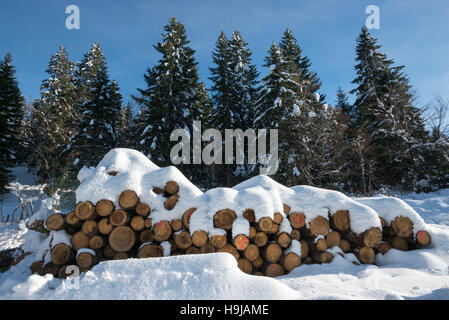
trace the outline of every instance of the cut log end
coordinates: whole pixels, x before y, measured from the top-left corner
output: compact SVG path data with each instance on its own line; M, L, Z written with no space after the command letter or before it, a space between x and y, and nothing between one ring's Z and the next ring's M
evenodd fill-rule
M145 203L139 202L136 206L135 210L138 215L143 217L147 217L150 213L151 211L149 205Z
M134 209L137 205L139 201L139 199L137 195L134 191L130 190L125 190L120 194L119 199L119 206L125 209Z
M393 248L399 250L404 251L408 251L409 249L408 245L405 239L404 238L397 236L399 237L394 237L391 244Z
M323 251L324 251L328 248L327 243L327 241L323 238L318 239L315 243L315 246L318 250Z
M104 217L108 217L114 210L114 205L112 201L105 199L98 201L96 205L96 211L99 216Z
M277 212L275 213L274 214L273 219L274 223L278 224L279 226L282 223L283 219L284 218L282 214L278 212Z
M200 247L204 246L209 240L208 234L205 231L201 230L197 230L199 231L195 231L192 236L192 241L195 246Z
M51 260L54 264L58 265L62 265L67 263L69 260L72 254L71 247L64 243L59 243L54 246L51 250Z
M375 253L373 249L373 248L366 246L362 248L361 248L358 253L357 256L359 260L362 264L374 264L375 260Z
M310 232L313 237L318 237L316 236L321 235L325 236L328 234L329 230L329 225L328 220L321 216L319 216L310 221L309 226L310 224Z
M416 241L420 244L424 246L426 246L430 244L431 242L431 237L429 233L428 232L424 230L421 230L417 232L416 237Z
M233 211L229 209L222 209L224 210L220 210L215 213L213 218L214 226L218 228L221 228L225 230L230 230L232 229L232 225L237 216L234 211Z
M179 199L179 196L176 194L167 198L164 202L164 206L166 210L172 210L175 206Z
M304 213L298 212L293 212L289 215L289 219L292 227L296 229L299 229L305 226L305 217Z
M252 264L248 259L244 258L240 258L238 261L238 265L239 269L243 271L244 273L251 274L253 269L253 265Z
M72 247L75 251L77 251L82 248L89 248L89 237L85 235L81 230L73 235L71 239Z
M282 264L284 268L287 272L290 272L295 268L301 265L301 259L296 253L292 252L290 252L282 258Z
M383 255L385 255L392 247L389 243L385 242L383 243L381 243L378 247L378 252L382 254Z
M263 232L257 232L255 236L253 241L260 249L260 247L264 247L267 244L268 240L267 234Z
M247 248L245 249L243 253L244 257L250 261L254 261L255 260L259 257L259 248L254 244L249 244Z
M345 253L349 252L351 248L350 242L349 241L345 239L341 239L339 246L341 250Z
M413 225L412 221L408 218L406 217L400 216L398 217L397 217L392 221L391 226L396 235L400 237L407 238L412 236L413 232Z
M276 240L277 243L284 249L289 247L291 243L291 237L285 232L281 232L283 233L279 234Z
M341 237L340 233L336 231L330 231L326 237L327 246L330 248L335 246L339 246L340 245Z
M248 220L249 223L254 223L255 221L255 213L253 209L246 209L243 213L243 217Z
M164 220L159 222L155 224L153 229L154 235L154 239L157 241L162 242L169 239L169 238L172 233L171 226L169 222Z
M79 266L81 271L85 271L90 270L93 266L95 262L95 256L88 252L81 252L83 253L79 253L76 258L77 265Z
M92 237L89 242L89 247L94 250L97 250L103 248L106 244L106 243L105 239L101 236L97 236L99 235Z
M375 227L373 227L366 231L363 236L363 241L364 245L372 248L376 248L378 246L382 239L382 232L379 228Z
M183 223L181 219L173 219L171 222L171 227L174 232L181 230L183 226Z
M185 230L184 230L179 233L174 235L174 239L176 246L180 249L184 250L192 246L192 239L189 232Z
M143 245L139 250L137 256L139 258L144 258L159 257L163 257L163 248L160 246L159 245L147 244L148 245Z
M263 217L259 219L258 224L257 224L259 229L263 232L271 233L271 232L273 228L273 223L274 223L271 217Z
M211 243L213 247L217 249L221 249L225 247L227 243L227 239L226 235L212 235L211 238Z
M104 235L109 235L111 231L112 231L114 227L110 222L108 218L102 218L98 223L98 232Z
M332 216L332 227L337 230L342 231L350 230L350 218L349 211L345 210L337 210Z
M144 229L145 225L145 221L143 217L138 215L139 216L135 216L131 219L130 224L131 228L136 231L140 231Z
M250 242L247 236L243 234L240 234L235 237L233 242L236 249L240 251L243 251L248 248Z
M175 181L171 180L165 184L165 192L166 192L172 195L176 194L178 192L179 188L178 184Z
M85 201L83 202L79 202L75 207L75 215L81 220L86 220L92 217L94 217L93 216L95 212L95 208L93 204L89 201Z
M269 277L276 277L281 276L285 274L285 270L283 266L279 264L275 263L271 263L273 264L268 265L265 271L265 275Z
M191 208L184 212L184 213L182 217L182 221L185 228L189 229L190 218L192 214L196 211L196 208Z
M271 263L275 263L279 261L281 259L282 255L282 249L278 244L274 243L269 243L264 250L264 256L267 261Z
M225 252L229 253L234 256L234 257L238 262L238 260L240 257L240 255L237 249L233 246L229 244L227 244L222 248L217 250L217 252Z
M127 212L124 210L120 209L115 211L110 215L109 219L112 225L115 226L121 226L126 225L129 221L129 216Z
M50 230L54 231L58 231L62 229L64 225L65 221L64 217L60 214L51 214L46 220L46 227Z
M126 226L118 226L110 233L109 238L109 244L115 251L120 252L125 252L132 248L135 243L135 233L130 227Z
M98 232L98 225L96 221L94 220L87 220L86 222L85 220L82 226L82 231L86 236L90 238L97 234Z

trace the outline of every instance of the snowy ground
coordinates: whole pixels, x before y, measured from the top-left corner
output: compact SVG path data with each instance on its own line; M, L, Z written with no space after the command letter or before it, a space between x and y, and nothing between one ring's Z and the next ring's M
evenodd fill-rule
M357 266L351 263L355 258L350 254L343 257L336 255L332 263L324 265L302 265L287 275L276 279L246 275L240 271L234 258L227 254L190 255L148 259L130 259L122 261L110 261L101 263L75 281L54 279L49 275L44 276L30 275L28 268L32 258L27 256L19 265L0 275L0 299L449 299L449 189L427 194L411 194L400 197L421 215L434 239L430 248L407 252L402 252L392 249L385 256L377 255L376 265L367 265ZM32 246L33 238L22 223L1 223L0 228L0 250L21 246L25 238ZM11 197L9 201L3 200L4 207L15 207Z

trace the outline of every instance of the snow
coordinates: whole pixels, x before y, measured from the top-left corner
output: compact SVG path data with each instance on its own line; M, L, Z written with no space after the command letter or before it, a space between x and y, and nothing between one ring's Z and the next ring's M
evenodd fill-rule
M89 248L82 248L78 250L77 253L76 257L77 257L82 253L88 253L94 256L96 256L95 251Z
M240 271L232 255L221 253L167 257L170 247L168 242L162 243L165 258L131 259L101 262L90 271L80 275L78 289L73 288L73 279L55 279L50 275L41 276L32 275L28 267L33 261L50 259L48 248L60 241L66 241L67 237L64 232L51 232L50 236L27 230L24 223L0 223L0 250L22 246L23 252L32 252L17 265L0 275L0 299L118 299L349 299L449 299L449 189L429 194L411 194L394 197L350 198L339 192L304 186L299 186L288 188L263 175L252 178L232 188L217 188L203 193L186 179L175 167L158 168L149 159L138 152L126 149L115 149L106 155L96 168L84 168L78 176L83 181L76 192L77 201L86 200L97 201L104 197L115 201L123 189L132 187L143 201L150 203L152 208L151 216L155 221L172 219L191 207L197 208L190 221L192 227L191 232L203 228L210 234L218 233L227 234L224 230L213 227L213 212L226 208L236 211L237 217L235 228L245 230L247 226L242 219L242 212L249 207L256 211L256 219L278 212L283 213L283 203L289 204L292 212L299 211L306 213L306 223L318 215L325 217L341 209L350 210L351 228L359 233L373 226L380 227L379 216L387 220L400 215L413 219L415 230L422 227L432 235L432 244L426 248L405 252L391 249L385 255L377 254L376 265L354 265L357 260L354 254L344 254L337 246L327 250L335 255L331 264L301 265L285 276L270 278L247 275ZM151 192L153 186L163 187L168 180L176 180L180 186L178 204L169 212L163 208L164 197ZM51 199L42 199L40 207L32 218L48 216L51 212ZM293 240L287 251L301 254L301 246L298 240ZM12 208L14 199L6 197L2 198L2 207ZM288 230L286 224L281 224L280 230ZM111 171L118 171L116 176L107 175Z
M427 229L424 221L413 208L410 207L407 203L400 199L392 197L378 196L379 197L365 198L355 198L356 201L372 208L378 213L378 215L384 219L389 226L394 219L394 218L400 215L401 216L409 218L413 223L413 234L416 234L418 231Z
M233 239L239 235L242 234L248 236L249 236L249 232L250 226L248 220L242 217L239 217L235 220L234 221L232 227L232 237Z

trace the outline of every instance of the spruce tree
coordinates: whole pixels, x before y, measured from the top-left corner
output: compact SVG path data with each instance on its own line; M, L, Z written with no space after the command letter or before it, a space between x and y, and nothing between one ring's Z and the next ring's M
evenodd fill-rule
M17 153L20 143L20 136L24 111L24 99L20 91L15 75L15 69L12 63L12 56L8 53L3 60L0 60L0 193L5 192L7 184L13 179L13 175L11 169L17 162Z
M157 65L147 69L144 79L147 85L145 89L138 89L140 96L133 96L134 100L143 108L138 120L139 126L138 149L145 153L148 157L158 165L163 166L172 165L170 154L171 149L177 142L170 141L170 135L174 129L185 129L191 134L193 121L201 119L206 111L207 98L203 87L199 81L197 63L194 57L195 51L187 45L191 42L187 39L185 27L175 18L171 17L162 34L162 41L154 47L162 56ZM180 164L179 168L189 177L195 178L190 172L192 165L184 165Z
M414 106L414 95L407 76L403 72L403 66L393 66L393 60L387 59L386 55L379 50L381 46L377 44L377 41L364 26L357 40L356 54L358 63L355 67L357 76L352 82L358 86L350 92L356 94L356 100L354 104L356 119L352 130L367 139L362 143L368 146L362 156L364 165L369 164L370 168L358 168L359 172L365 172L368 176L362 177L361 181L368 181L364 193L372 194L376 188L386 185L392 185L402 189L409 189L424 178L422 170L426 143L430 137L425 129L424 121L420 110Z
M107 69L105 58L99 44L95 43L89 52L85 53L83 59L78 65L76 72L77 78L77 96L76 109L81 118L78 124L79 131L72 138L66 151L73 155L74 161L74 169L76 173L83 165L90 166L96 165L110 149L116 147L117 143L117 137L116 126L119 120L122 103L122 98L116 81L110 81Z
M255 103L257 96L257 80L258 74L255 66L251 61L251 52L238 30L232 33L231 39L228 39L222 31L217 40L215 49L213 53L213 61L215 66L210 69L212 75L209 79L213 81L212 89L212 100L214 104L214 108L211 114L211 123L215 129L219 130L224 137L226 129L239 129L244 130L255 127ZM244 157L245 161L243 164L236 164L234 149L233 163L215 166L215 176L214 180L220 185L231 186L239 182L248 178L252 174L255 167L247 163L247 157ZM244 153L247 154L247 146L244 146ZM225 158L223 152L223 164Z
M27 154L27 163L36 169L36 173L43 180L57 183L62 182L68 172L68 168L72 165L70 158L61 156L62 151L66 148L70 138L76 131L77 116L74 106L76 101L75 72L75 64L69 60L67 52L64 46L60 46L58 51L52 55L47 72L49 77L42 81L41 90L41 96L39 100L35 102L32 114L31 114L33 125L29 127L29 146Z

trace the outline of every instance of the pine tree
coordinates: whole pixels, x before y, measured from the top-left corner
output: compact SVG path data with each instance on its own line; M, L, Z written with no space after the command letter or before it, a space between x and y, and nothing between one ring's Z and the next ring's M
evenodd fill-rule
M10 168L16 164L17 152L20 141L19 135L20 135L25 103L19 88L15 75L15 69L12 63L12 56L8 53L3 60L0 61L0 194L6 191L5 187L13 178Z
M62 182L68 172L69 167L72 165L70 158L61 156L61 152L66 148L70 138L76 131L77 116L74 106L76 100L75 83L75 64L69 60L67 52L64 46L60 46L58 51L52 55L47 72L49 77L42 81L41 90L41 98L35 102L30 120L34 123L28 127L29 146L27 149L27 163L36 169L37 174L45 181L58 182Z
M162 56L157 65L148 69L144 76L147 87L143 89L138 89L140 97L133 96L134 100L143 108L138 120L139 126L139 149L146 154L157 164L163 166L172 165L170 154L171 148L177 143L170 141L170 135L174 129L185 129L191 134L191 128L193 121L201 119L206 111L208 99L205 94L204 88L199 81L197 63L194 57L195 51L189 47L185 27L172 16L164 29L165 31L162 35L163 40L154 47ZM179 168L189 177L195 178L190 173L192 166L179 164Z
M66 152L73 155L74 161L74 169L76 173L83 165L90 166L96 165L109 150L117 146L117 137L116 126L119 120L122 103L122 99L117 82L109 80L106 62L101 48L97 42L92 47L90 51L85 54L76 71L77 77L77 91L78 99L76 103L76 109L81 118L78 124L79 131L72 137Z

